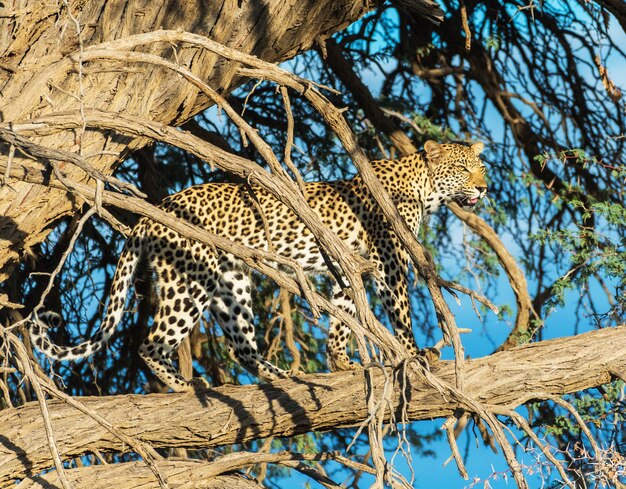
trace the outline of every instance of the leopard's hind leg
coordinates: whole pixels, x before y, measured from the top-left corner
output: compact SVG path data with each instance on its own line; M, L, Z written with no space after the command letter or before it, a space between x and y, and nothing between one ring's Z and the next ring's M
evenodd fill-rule
M196 246L187 248L181 247L171 250L172 254L165 254L155 257L151 264L157 274L158 294L158 307L151 332L140 347L140 355L160 380L175 391L188 391L197 384L197 380L188 381L182 377L173 362L173 355L195 325L206 308L213 292L216 288L216 277L210 266L212 261L217 262L214 255L204 255L201 259ZM204 253L212 253L208 246Z
M255 336L252 307L250 278L248 272L238 265L234 260L223 256L220 260L220 272L218 286L211 303L211 311L222 329L231 350L239 363L250 372L263 379L269 381L288 377L288 373L265 360L259 353Z

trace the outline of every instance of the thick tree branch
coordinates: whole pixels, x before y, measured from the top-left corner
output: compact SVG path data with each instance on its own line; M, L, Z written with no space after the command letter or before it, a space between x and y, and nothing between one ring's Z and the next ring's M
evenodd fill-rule
M152 473L140 462L125 463L91 466L68 470L67 474L73 489L91 489L130 488L155 489L159 487ZM204 489L264 489L262 485L239 474L231 474L206 477L205 472L208 464L182 460L180 461L166 461L162 463L164 473L167 477L170 489L190 489L200 487ZM43 475L26 479L16 486L15 489L57 489L56 472L50 472Z
M340 487L320 471L301 462L306 461L320 462L332 460L353 469L369 473L375 473L371 467L347 458L336 452L326 452L315 454L309 454L288 452L258 453L238 451L220 457L213 461L168 459L160 462L159 466L170 487L192 489L199 487L206 489L249 489L265 487L255 481L235 472L259 464L277 464L292 468L310 477L326 487ZM142 463L136 462L127 462L107 465L93 465L70 470L67 473L74 489L108 489L112 487L140 487L146 489L159 487L156 480ZM17 486L18 489L43 488L57 488L53 485L56 475L53 471L40 476L27 479Z
M157 447L207 448L271 436L289 436L314 430L321 431L353 426L368 418L364 372L344 372L331 374L308 375L277 382L271 385L227 386L196 393L140 396L133 395L80 399L89 407L96 410L128 435ZM617 372L626 372L626 324L619 327L595 331L576 336L527 345L466 362L464 395L496 412L514 408L530 400L579 391L610 382ZM38 404L30 403L21 407L0 412L0 487L8 487L14 479L35 475L52 464ZM124 451L128 448L92 419L60 401L50 401L48 405L61 456L66 459L94 451ZM409 421L451 416L461 405L450 402L450 398L415 373L407 373L408 377L394 392L396 407L403 395L408 401L406 411ZM454 366L449 362L442 362L432 371L445 385L454 385ZM382 390L385 377L373 369L374 389Z

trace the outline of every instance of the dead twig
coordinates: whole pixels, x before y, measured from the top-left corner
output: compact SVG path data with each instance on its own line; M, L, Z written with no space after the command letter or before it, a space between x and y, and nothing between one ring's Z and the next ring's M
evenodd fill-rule
M441 429L446 431L446 437L452 453L450 457L444 462L444 466L452 459L455 460L460 476L467 481L469 478L468 474L459 451L454 432L454 426L457 421L457 417L449 417L442 426Z
M30 382L35 392L39 404L47 439L48 445L59 480L64 489L71 489L59 451L50 418L45 396L39 379L36 375L31 365L31 361L21 341L14 335L0 326L0 333L12 346L21 367L22 372Z
M12 129L12 123L5 127L0 127L0 139L28 154L35 152L37 156L52 160L67 162L75 165L97 181L101 181L109 184L120 191L124 191L139 197L147 197L143 193L138 190L134 185L121 181L116 178L111 176L107 176L87 163L85 159L75 153L67 152L63 153L67 159L58 159L58 153L51 149L39 145L23 137ZM5 174L11 170L9 166L5 170ZM84 117L84 111L81 115Z
M284 153L284 161L286 165L295 177L301 192L306 198L304 181L300 173L293 163L291 156L291 152L294 145L294 121L289 97L287 88L281 85L280 90L287 118L287 132Z
M525 418L518 413L512 410L503 410L499 412L509 417L518 425L518 427L526 433L533 442L541 451L544 455L555 467L559 473L564 483L569 487L573 489L576 487L567 474L562 464L552 453L547 445L541 441L537 435L535 434Z
M156 477L159 484L162 489L167 489L168 485L165 477L159 469L157 461L163 458L158 452L148 445L125 434L118 428L114 426L94 410L87 407L81 402L57 389L47 378L39 378L43 388L52 396L66 403L91 418L116 437L133 449L140 456Z
M46 287L40 297L38 304L34 307L32 313L26 318L26 322L34 319L36 322L38 312L44 307L44 303L54 284L54 281L56 277L60 272L73 249L77 239L81 233L85 223L96 213L96 207L91 207L81 218L79 221L67 247L60 259L55 268L50 274Z
M467 9L463 1L461 0L460 4L461 22L463 30L465 34L465 50L469 52L471 49L471 31L468 22Z

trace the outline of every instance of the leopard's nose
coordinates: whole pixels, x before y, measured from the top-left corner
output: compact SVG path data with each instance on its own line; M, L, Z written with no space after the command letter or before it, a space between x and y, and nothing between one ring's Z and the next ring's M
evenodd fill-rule
M475 188L479 191L481 195L487 194L486 193L487 191L487 187L485 186L476 186Z

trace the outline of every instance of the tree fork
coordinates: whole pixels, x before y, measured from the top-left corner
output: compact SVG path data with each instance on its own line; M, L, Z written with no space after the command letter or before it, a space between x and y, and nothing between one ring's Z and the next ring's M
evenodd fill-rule
M290 436L310 431L323 431L354 426L368 418L364 372L341 372L330 374L313 374L261 385L226 386L193 393L89 397L79 399L88 407L96 410L111 423L128 435L156 447L208 448L272 436ZM546 396L567 394L605 384L617 378L626 378L626 325L575 336L525 345L466 362L463 394L499 412L512 409L526 402ZM15 480L34 475L52 465L44 428L37 403L29 403L21 407L0 411L0 488L12 485ZM129 448L91 418L60 401L50 401L48 405L61 456L66 459L95 451L125 451ZM422 375L407 368L407 379L395 391L396 407L402 396L409 401L406 410L409 421L451 416L459 406L427 382ZM455 385L453 362L444 361L433 367L432 374L449 385ZM374 389L382 389L386 376L374 367Z

